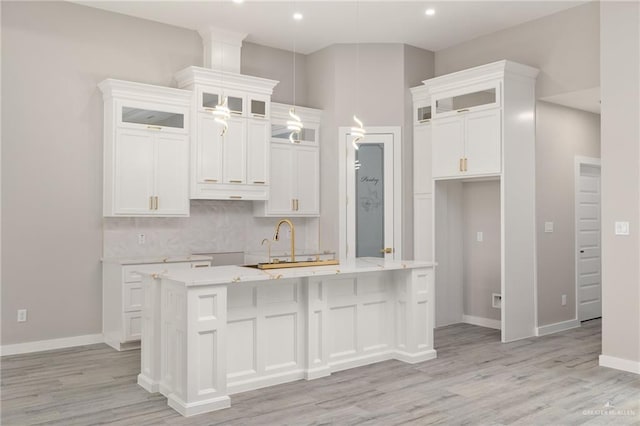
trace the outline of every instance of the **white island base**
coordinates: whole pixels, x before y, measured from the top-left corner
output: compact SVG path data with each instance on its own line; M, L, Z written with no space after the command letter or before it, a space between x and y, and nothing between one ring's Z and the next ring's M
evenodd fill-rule
M342 262L342 265L267 271L235 266L204 268L170 272L162 277L147 276L144 282L144 296L141 367L138 383L149 392L160 392L168 398L168 404L182 415L189 416L230 407L229 395L301 379L317 379L337 371L391 359L412 363L422 362L437 357L433 345L433 318L434 272L432 263L365 258Z

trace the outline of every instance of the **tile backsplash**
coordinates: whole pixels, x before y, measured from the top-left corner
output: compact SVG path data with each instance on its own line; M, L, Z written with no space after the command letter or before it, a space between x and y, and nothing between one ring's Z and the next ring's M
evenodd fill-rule
M266 249L260 245L264 238L272 239L275 226L280 218L261 218L253 216L252 202L236 201L191 200L191 216L186 218L104 218L103 223L104 234L103 247L104 258L116 258L179 255L195 253L215 253L252 251ZM296 248L305 249L318 249L318 218L297 218L293 219L296 229ZM272 249L281 249L286 250L289 246L288 231L282 234L281 242L273 243ZM138 244L138 234L145 234L145 244Z

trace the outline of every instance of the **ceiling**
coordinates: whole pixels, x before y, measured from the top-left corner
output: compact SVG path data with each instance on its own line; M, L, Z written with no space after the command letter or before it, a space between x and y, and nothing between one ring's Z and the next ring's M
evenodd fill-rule
M437 51L474 38L558 12L584 3L588 0L564 1L541 0L537 1L377 1L373 0L349 1L325 1L317 0L279 1L247 0L240 5L228 0L191 1L160 1L154 0L112 1L75 0L80 4L194 30L213 26L248 34L247 41L271 47L292 50L295 30L296 51L308 54L333 44L346 43L403 43L433 51ZM292 17L294 10L305 15L301 21L294 21ZM426 8L434 8L435 16L425 16Z
M600 96L600 86L588 89L582 90L541 98L541 100L554 103L565 106L590 112L597 114L601 114Z

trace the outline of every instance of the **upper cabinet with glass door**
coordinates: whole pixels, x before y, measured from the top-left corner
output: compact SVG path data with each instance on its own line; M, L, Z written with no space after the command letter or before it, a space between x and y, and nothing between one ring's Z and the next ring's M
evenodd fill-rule
M190 193L193 199L266 200L269 195L270 98L277 81L197 67L188 67L175 75L179 88L194 91L192 126L194 130L192 136ZM223 134L223 125L216 120L212 114L217 106L225 100L231 117L227 120L228 128Z
M429 113L435 118L439 118L452 115L491 108L500 107L500 82L495 81L450 90L446 90L439 93L433 93Z

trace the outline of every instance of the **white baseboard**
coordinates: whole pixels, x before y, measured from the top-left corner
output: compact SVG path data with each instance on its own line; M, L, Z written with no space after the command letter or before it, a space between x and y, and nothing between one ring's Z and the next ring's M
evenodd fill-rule
M536 328L536 336L542 336L560 332L565 331L571 329L580 327L580 321L576 319L565 321L551 324L542 326Z
M36 341L23 343L4 345L0 347L0 355L3 356L29 353L66 348L100 343L104 343L103 334L93 334L91 335L87 335L64 338Z
M501 321L499 320L491 319L480 317L467 315L463 315L462 323L465 323L493 329L501 330Z
M640 374L640 362L610 356L606 355L599 355L599 365L601 366L638 374Z

